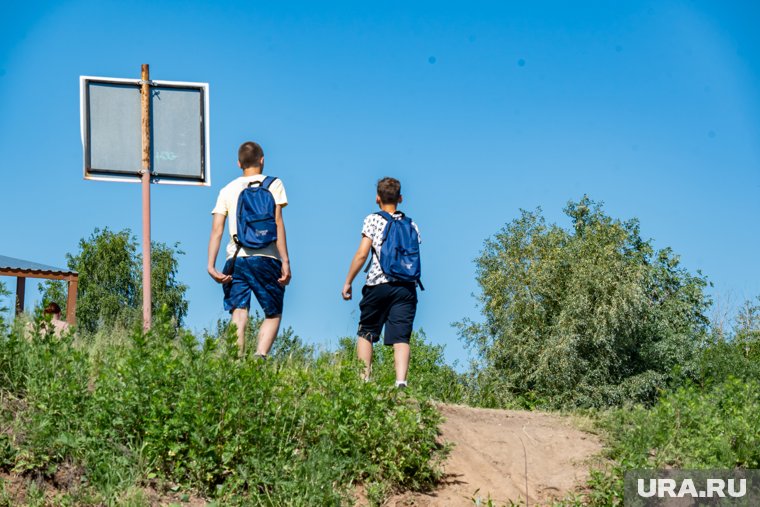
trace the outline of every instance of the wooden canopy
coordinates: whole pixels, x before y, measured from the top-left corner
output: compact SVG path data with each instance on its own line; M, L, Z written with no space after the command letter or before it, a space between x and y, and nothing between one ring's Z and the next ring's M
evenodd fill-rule
M24 306L26 278L36 278L43 279L64 280L68 282L67 305L67 312L66 319L70 325L75 325L75 318L78 282L78 273L67 269L58 268L33 262L0 255L0 276L9 276L17 278L15 311L17 315L23 312Z

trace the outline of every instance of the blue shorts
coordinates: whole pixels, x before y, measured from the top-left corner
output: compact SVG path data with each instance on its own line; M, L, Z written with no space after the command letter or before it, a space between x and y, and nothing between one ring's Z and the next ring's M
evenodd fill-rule
M232 279L230 283L223 284L224 294L224 310L231 312L235 309L250 309L252 291L265 314L266 318L282 315L285 287L277 281L281 276L281 261L270 257L260 256L250 256L236 258ZM225 263L223 272L229 274L232 258Z

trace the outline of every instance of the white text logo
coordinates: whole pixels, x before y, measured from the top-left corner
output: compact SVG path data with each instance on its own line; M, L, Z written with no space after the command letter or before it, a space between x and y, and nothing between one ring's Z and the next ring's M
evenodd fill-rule
M680 484L674 479L662 478L660 479L638 479L637 484L638 495L645 498L656 497L661 498L682 498L686 497L697 498L713 498L718 497L723 498L727 496L737 498L745 496L746 492L746 479L705 479L705 490L698 490L692 479L683 479Z

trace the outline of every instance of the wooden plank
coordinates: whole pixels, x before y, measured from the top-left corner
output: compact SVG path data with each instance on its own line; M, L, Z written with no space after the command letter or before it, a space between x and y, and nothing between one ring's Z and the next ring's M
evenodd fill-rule
M66 319L68 323L72 326L74 326L76 322L76 307L77 299L78 283L78 279L74 278L76 279L69 280L68 284L67 303L67 312Z
M25 285L26 277L17 277L16 294L16 298L15 311L16 315L22 314L24 309L25 295Z

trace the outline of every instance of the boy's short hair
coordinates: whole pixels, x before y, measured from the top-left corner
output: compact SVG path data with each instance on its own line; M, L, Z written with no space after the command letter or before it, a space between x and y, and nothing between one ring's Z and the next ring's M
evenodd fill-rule
M379 180L377 184L377 194L383 204L396 204L399 202L401 187L399 180L391 177L386 177Z
M263 150L259 144L251 141L242 144L239 149L238 154L238 159L242 168L244 169L252 167L261 167L264 154Z
M45 314L56 315L61 313L61 309L59 305L55 302L51 302L45 307L44 312Z

